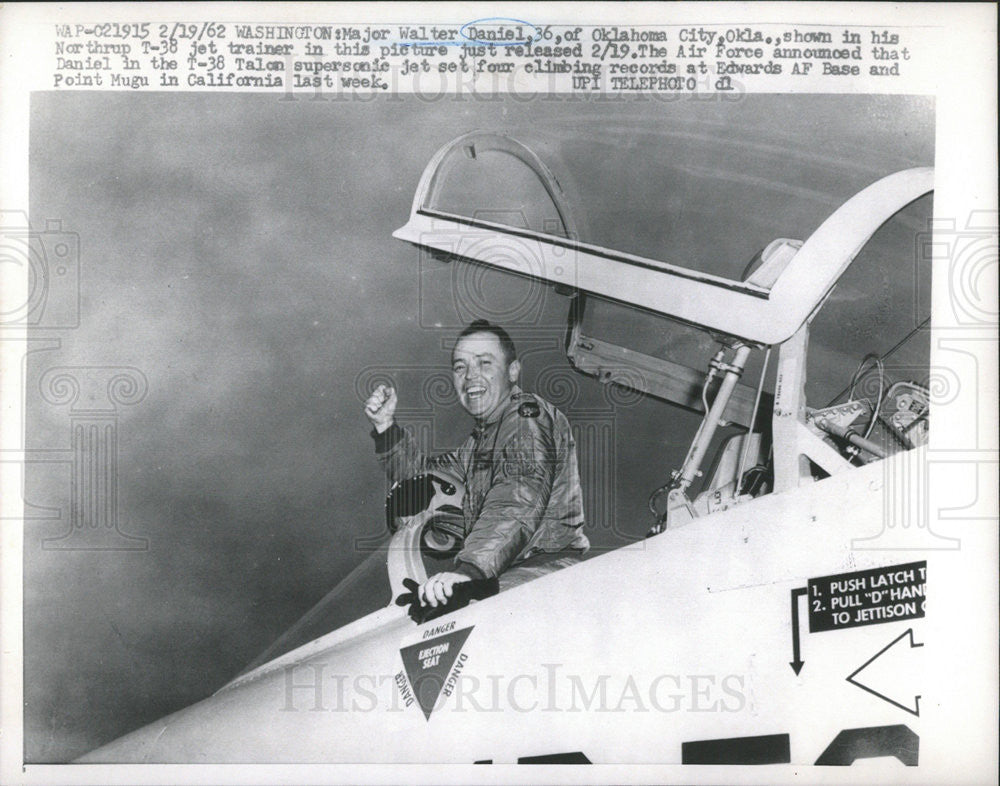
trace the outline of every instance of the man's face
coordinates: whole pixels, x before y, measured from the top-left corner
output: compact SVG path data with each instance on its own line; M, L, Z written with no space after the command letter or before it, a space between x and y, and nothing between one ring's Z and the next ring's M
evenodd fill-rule
M453 383L461 404L473 417L488 419L506 399L518 377L520 366L519 361L506 362L499 339L491 333L474 333L460 339L455 346L452 356Z

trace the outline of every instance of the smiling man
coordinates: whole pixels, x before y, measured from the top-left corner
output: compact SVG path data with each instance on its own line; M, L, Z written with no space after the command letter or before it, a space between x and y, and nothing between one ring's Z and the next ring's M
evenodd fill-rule
M395 423L396 390L383 385L376 388L365 404L365 414L372 423L377 455L392 482L436 469L447 470L464 481L467 490L463 502L464 540L451 570L433 575L417 590L421 604L435 607L448 601L455 585L473 579L498 578L501 591L577 562L590 545L583 531L584 520L575 446L567 418L545 399L522 392L516 384L521 368L513 342L504 329L479 319L463 329L452 351L452 374L456 395L475 422L473 432L459 450L431 457L422 454L409 434Z

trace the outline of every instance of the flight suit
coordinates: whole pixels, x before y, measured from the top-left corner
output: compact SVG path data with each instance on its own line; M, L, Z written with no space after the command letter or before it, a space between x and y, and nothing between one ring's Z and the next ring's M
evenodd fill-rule
M438 469L449 471L463 481L467 490L463 499L464 543L455 558L454 570L476 579L499 577L523 564L524 581L575 561L590 547L583 529L584 517L575 446L568 419L551 404L514 386L507 400L488 421L477 421L474 431L458 450L434 456L423 455L408 432L395 424L381 434L374 433L378 458L391 482ZM501 589L512 583L501 578Z

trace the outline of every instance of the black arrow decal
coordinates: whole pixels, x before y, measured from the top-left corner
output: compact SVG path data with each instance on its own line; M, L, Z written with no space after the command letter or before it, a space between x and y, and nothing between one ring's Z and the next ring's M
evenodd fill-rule
M799 588L791 590L791 613L792 631L793 661L789 663L795 674L799 675L804 664L800 657L800 633L798 609L798 598L807 594L807 588Z
M915 643L912 628L907 630L888 644L846 678L848 682L915 716L919 716L919 702L921 695L913 695L912 707L901 702L909 698L898 694L895 699L888 695L889 688L877 690L869 684L864 684L858 676L868 668L878 659L892 650L899 659L901 654L911 652L913 649L923 647L923 643ZM902 653L898 652L894 649L895 645L908 636L909 638L909 650L902 644ZM899 664L894 662L887 667L894 672L900 671ZM870 679L866 677L866 682Z

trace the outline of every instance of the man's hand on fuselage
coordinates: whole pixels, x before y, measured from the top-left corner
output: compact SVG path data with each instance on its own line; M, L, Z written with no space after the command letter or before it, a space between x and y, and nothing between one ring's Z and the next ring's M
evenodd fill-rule
M470 581L471 577L455 572L441 572L429 578L418 590L418 597L422 606L436 607L445 604L452 597L454 585Z

